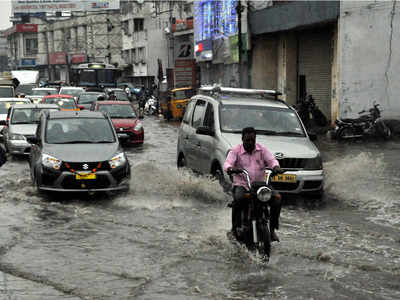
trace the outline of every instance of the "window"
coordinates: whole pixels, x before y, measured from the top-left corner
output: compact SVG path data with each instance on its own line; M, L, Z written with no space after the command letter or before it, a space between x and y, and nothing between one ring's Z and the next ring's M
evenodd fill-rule
M36 55L38 52L38 42L37 38L30 38L25 40L25 54L28 55Z
M136 49L133 49L132 52L132 61L135 63L137 63L138 59L137 58L137 53Z
M194 109L192 124L192 125L196 130L201 124L201 123L205 108L206 108L206 102L202 100L198 100Z
M135 32L139 31L143 31L144 29L144 19L140 18L135 18L134 21L134 30Z
M190 101L192 102L189 102L186 108L184 116L182 122L186 124L189 124L190 120L191 112L192 114L193 105L194 101Z
M213 130L214 130L215 126L214 125L214 114L213 105L210 103L208 103L204 119L203 124L205 126Z

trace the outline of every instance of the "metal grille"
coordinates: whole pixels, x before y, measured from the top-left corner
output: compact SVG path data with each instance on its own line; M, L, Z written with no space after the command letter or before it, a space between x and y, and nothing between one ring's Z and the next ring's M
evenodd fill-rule
M63 163L61 167L61 171L69 171L73 170L78 171L90 171L94 169L98 171L103 170L110 170L110 167L107 161L103 161L104 162L63 162ZM86 164L89 167L85 170L83 166ZM99 163L101 163L101 167L99 169L98 167ZM68 163L69 167L68 169L67 165Z
M285 159L280 159L278 160L281 168L286 169L301 169L305 167L307 159L297 158L283 158Z

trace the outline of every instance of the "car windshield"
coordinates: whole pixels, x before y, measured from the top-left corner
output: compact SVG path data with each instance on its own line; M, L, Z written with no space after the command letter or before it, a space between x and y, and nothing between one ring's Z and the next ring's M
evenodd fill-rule
M57 94L57 90L55 89L36 89L32 91L32 95L37 96L43 96L51 94Z
M187 99L192 97L194 94L193 90L189 89L191 90L179 90L174 92L173 94L173 98L179 100Z
M240 133L243 128L248 127L254 127L257 131L258 134L291 136L300 136L304 138L305 134L297 115L289 109L263 106L233 105L223 105L220 109L220 124L222 132L229 132Z
M38 123L40 119L40 115L42 111L47 110L53 111L57 111L57 109L41 108L18 108L13 111L11 119L11 124L29 124Z
M33 84L30 85L20 85L16 88L16 92L17 94L22 93L24 93L26 95L31 95L32 93L32 89L38 86L35 85Z
M127 92L121 91L114 91L114 93L116 97L117 100L125 100L129 101L128 97L126 93Z
M30 103L30 101L28 100L26 101L0 101L0 114L7 114L10 107L15 104L23 104Z
M100 104L99 107L99 111L105 112L108 113L111 118L119 118L123 119L130 118L136 118L136 115L134 110L132 106L131 105L115 104Z
M112 126L105 118L76 118L66 119L50 119L47 124L46 131L46 142L50 144L76 144L99 143L113 143L116 141L112 127Z
M65 109L75 109L76 107L76 105L74 99L70 98L59 98L53 97L55 98L46 98L45 101L46 104L55 104L59 106L60 108Z
M79 95L79 98L78 103L81 104L89 104L97 100L98 96L103 95L102 93L91 93L89 94L83 93Z
M0 97L14 97L13 88L8 86L4 87L0 87Z
M71 96L77 97L84 91L80 89L61 89L60 92L60 94L69 95L73 95Z

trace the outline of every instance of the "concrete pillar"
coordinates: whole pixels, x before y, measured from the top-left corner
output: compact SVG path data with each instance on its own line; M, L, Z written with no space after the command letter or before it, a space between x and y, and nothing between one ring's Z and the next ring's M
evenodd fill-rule
M333 49L332 50L332 78L331 83L332 87L331 94L331 119L330 117L332 127L334 126L334 122L339 116L339 95L340 83L339 64L338 66L339 58L339 51L340 47L338 38L339 34L339 24L338 22L333 31L332 40L332 45Z

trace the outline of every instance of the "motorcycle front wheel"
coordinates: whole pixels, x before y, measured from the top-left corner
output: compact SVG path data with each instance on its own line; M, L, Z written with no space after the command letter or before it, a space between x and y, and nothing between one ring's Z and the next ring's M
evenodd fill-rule
M268 221L264 222L264 221L259 223L259 234L260 244L259 251L262 256L267 259L269 259L271 251L271 235L268 223Z

